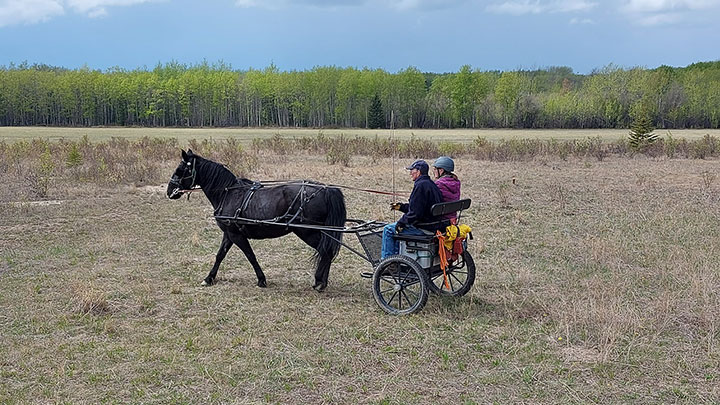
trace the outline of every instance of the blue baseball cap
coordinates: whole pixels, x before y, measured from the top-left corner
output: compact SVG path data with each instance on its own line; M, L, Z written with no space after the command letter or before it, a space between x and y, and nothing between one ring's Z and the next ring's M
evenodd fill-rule
M419 170L421 174L427 174L429 170L429 166L427 162L425 160L419 159L412 163L410 166L406 167L407 171L408 170L416 169Z

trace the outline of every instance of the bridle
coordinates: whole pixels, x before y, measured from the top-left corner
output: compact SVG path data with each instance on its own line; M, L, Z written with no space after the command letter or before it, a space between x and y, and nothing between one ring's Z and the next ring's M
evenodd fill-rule
M188 193L194 190L196 185L195 183L197 174L196 167L196 158L192 158L192 162L188 162L182 161L185 165L185 169L183 174L187 173L187 167L191 165L192 169L189 174L181 178L173 174L173 175L168 183L176 187L175 188L172 193L171 197L179 193ZM191 183L187 190L182 190L182 182L187 179L191 179Z

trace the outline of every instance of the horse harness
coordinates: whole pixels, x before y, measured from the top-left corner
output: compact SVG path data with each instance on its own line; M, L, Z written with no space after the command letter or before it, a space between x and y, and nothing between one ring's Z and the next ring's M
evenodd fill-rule
M303 180L302 182L264 182L253 181L249 188L245 191L240 206L235 212L232 219L224 219L225 225L230 225L233 223L241 229L246 225L259 224L266 224L270 223L279 225L284 224L287 228L296 221L299 223L305 223L308 221L303 214L306 204L312 200L317 194L328 187L327 185L307 181ZM257 190L264 188L276 187L284 185L291 185L293 184L299 184L300 188L293 199L285 213L279 216L270 219L258 220L245 217L245 211L249 205ZM215 211L214 215L217 217L222 211L229 190L242 187L242 185L226 187L222 202ZM312 193L307 189L313 189ZM293 209L297 203L297 208Z

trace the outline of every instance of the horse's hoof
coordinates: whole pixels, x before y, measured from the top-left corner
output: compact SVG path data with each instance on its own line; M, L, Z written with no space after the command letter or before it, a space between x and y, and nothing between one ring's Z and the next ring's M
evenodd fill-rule
M258 280L257 286L262 288L266 288L267 286L266 281L264 280L260 280L259 282Z
M207 280L204 280L201 282L201 286L211 286L213 283L213 281L208 282Z
M322 283L318 283L314 285L313 284L313 288L318 292L322 292L326 289L327 285L328 284Z

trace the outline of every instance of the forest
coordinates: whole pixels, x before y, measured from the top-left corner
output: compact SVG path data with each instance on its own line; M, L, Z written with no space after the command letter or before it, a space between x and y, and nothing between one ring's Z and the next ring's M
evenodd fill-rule
M189 65L172 62L152 68L94 70L87 68L74 69L25 63L0 67L0 126L74 126L231 127L412 128L626 128L638 117L648 117L655 128L720 128L720 61L694 63L686 67L628 68L609 65L585 75L574 73L570 67L550 67L536 70L482 71L467 65L452 73L426 73L412 67L393 73L381 69L323 66L303 71L281 71L272 64L264 69L236 70L223 62Z

